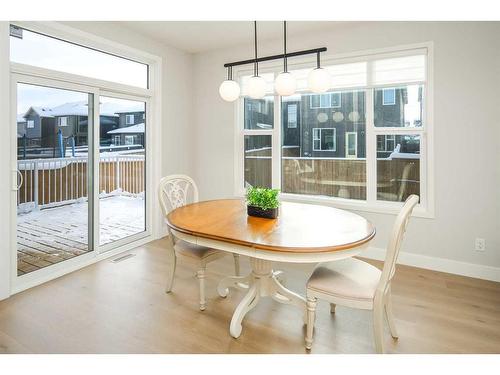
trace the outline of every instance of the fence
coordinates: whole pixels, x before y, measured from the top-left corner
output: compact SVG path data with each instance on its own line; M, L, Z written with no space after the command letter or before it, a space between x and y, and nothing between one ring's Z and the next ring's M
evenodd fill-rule
M18 168L23 180L18 192L17 201L18 205L25 203L33 202L34 206L42 208L70 201L74 201L87 196L88 183L87 174L87 157L73 157L69 158L18 160ZM138 194L144 191L145 182L145 161L143 155L115 155L111 156L101 156L99 163L99 193L109 194L121 190L133 194Z
M313 195L334 196L353 199L366 199L366 159L333 158L283 157L281 168L282 172L281 191L285 193ZM419 159L377 159L377 191L379 199L390 200L403 200L411 194L420 194L420 167ZM271 186L271 156L253 156L245 155L245 181L256 186Z

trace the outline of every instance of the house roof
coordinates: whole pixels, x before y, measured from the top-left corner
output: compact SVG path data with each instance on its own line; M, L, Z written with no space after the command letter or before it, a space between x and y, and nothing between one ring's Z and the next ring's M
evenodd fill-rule
M124 107L117 108L115 111L116 114L129 113L141 112L145 112L145 104L141 102L137 103L135 103L131 105Z
M144 123L139 123L141 124L138 124L122 128L115 129L107 132L107 134L129 134L144 133L145 129Z
M41 117L72 116L70 115L88 116L88 101L79 101L66 103L50 108L48 107L32 106L23 114L19 114L17 120L19 122L24 122L27 115L32 111L36 113ZM100 103L100 115L103 116L118 117L118 113L123 113L144 112L144 103L139 103L128 106L124 106L123 104L113 103Z

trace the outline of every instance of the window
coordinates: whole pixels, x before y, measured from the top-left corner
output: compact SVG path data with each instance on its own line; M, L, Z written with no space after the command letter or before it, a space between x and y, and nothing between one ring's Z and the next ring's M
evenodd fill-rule
M68 126L68 117L64 116L65 117L59 117L58 120L58 126L64 127Z
M287 124L289 129L293 129L297 128L297 104L291 104L287 106Z
M30 128L31 129L35 127L35 121L33 120L27 120L27 128Z
M134 123L134 116L133 114L131 115L126 115L126 125L133 125Z
M89 48L17 27L11 26L16 31L15 36L11 31L10 46L10 56L12 62L20 63L68 73L144 88L148 88L148 65Z
M321 94L312 94L307 91L307 76L310 69L293 70L297 83L297 93L289 97L271 96L265 97L266 103L282 109L277 115L271 110L266 119L250 103L255 100L242 96L243 109L239 124L241 140L239 144L244 163L236 165L237 192L241 193L246 182L257 179L256 174L266 171L265 180L267 185L280 189L285 198L294 199L296 195L309 196L311 200L330 197L345 198L340 203L350 207L365 207L358 204L351 206L348 200L366 202L366 208L398 210L398 206L380 202L402 202L410 193L420 195L420 213L430 209L431 193L427 187L427 156L425 152L429 138L426 109L427 76L427 46L419 49L395 51L378 55L371 54L363 61L362 57L356 56L356 61L325 66L332 76L332 92ZM248 157L250 153L264 152L249 141L255 137L263 137L266 143L265 154L259 154L261 164L257 167ZM279 120L280 126L275 126L274 122ZM249 77L241 77L243 83ZM280 72L278 66L273 74Z
M424 90L420 83L415 85L406 85L391 89L375 89L374 94L374 119L376 127L421 127L422 125ZM396 103L395 97L401 98ZM387 103L390 98L392 101ZM389 94L386 92L394 92Z
M395 90L394 88L389 88L391 89L384 89L382 90L383 96L383 105L395 105L396 101Z
M135 136L131 135L125 135L124 139L125 145L134 145L135 143Z
M341 95L340 91L335 93L330 93L315 95L310 95L310 109L317 108L341 108Z
M113 144L117 146L121 145L121 136L119 135L115 135L113 138Z
M336 128L313 128L313 151L336 151L336 137L335 139L336 132Z
M244 119L245 123L244 128L247 129L269 129L273 128L274 124L274 97L268 96L262 99L256 99L244 98ZM264 112L263 108L267 108Z

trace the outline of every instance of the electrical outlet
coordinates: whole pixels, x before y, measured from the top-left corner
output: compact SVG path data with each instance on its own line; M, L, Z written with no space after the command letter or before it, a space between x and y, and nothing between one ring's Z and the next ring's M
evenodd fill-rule
M475 251L482 252L486 251L485 250L485 239L481 238L476 238L475 241Z

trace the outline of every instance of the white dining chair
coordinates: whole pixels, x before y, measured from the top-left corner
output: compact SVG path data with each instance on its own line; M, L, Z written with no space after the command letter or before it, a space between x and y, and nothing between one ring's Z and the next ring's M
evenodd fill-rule
M202 311L206 309L205 286L205 276L207 264L225 256L227 253L207 247L192 244L174 237L168 228L168 240L170 244L169 248L173 250L169 252L170 262L170 271L167 282L166 291L168 294L172 290L177 260L176 253L187 256L199 262L199 269L196 274L199 281L199 306ZM164 217L172 210L187 204L189 195L191 194L191 203L198 203L198 189L193 179L185 175L172 175L161 178L158 192L160 204ZM234 258L235 275L240 276L239 254L233 254Z
M392 337L396 339L398 338L392 311L391 290L391 281L394 275L396 262L404 235L413 209L420 199L417 195L411 195L405 202L394 223L389 241L382 271L368 263L355 258L351 258L317 265L308 281L306 290L307 298L307 325L305 341L306 348L310 349L312 345L316 306L318 299L324 300L330 303L330 311L334 314L336 305L369 310L373 310L373 321L375 348L378 353L384 353L383 336L383 326L384 310Z

